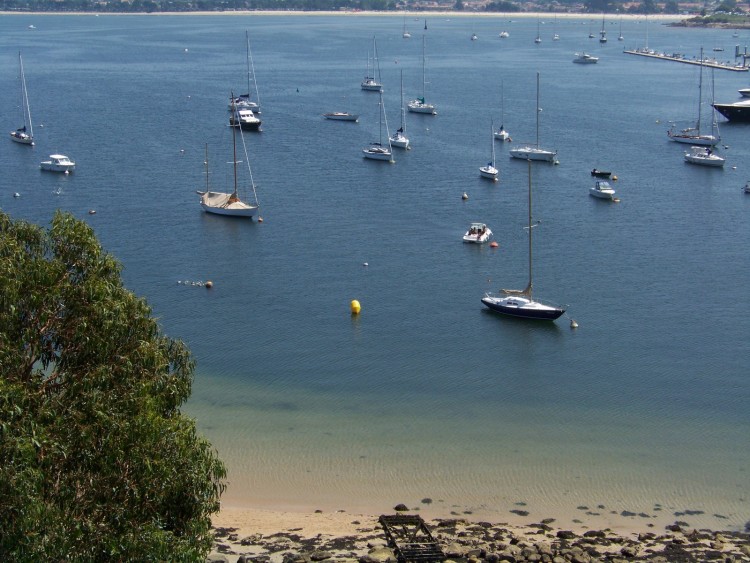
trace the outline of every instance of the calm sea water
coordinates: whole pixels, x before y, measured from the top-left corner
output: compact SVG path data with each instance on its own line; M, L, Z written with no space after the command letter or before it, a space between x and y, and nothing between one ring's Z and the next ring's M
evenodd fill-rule
M19 124L17 52L22 50L38 145L32 149L2 141L0 207L14 216L46 225L58 207L90 222L107 249L122 260L127 287L148 299L168 335L187 341L199 365L188 410L231 468L226 504L387 512L399 501L436 514L467 513L505 521L521 506L533 521L547 517L622 526L687 520L693 526L741 529L750 518L750 399L749 198L740 189L750 177L749 126L722 124L725 170L704 169L683 163L684 146L667 141L668 122L696 119L698 67L627 56L621 49L644 46L691 55L723 46L725 59L750 37L732 38L732 31L671 29L653 21L628 21L607 23L608 45L587 38L601 27L599 19L540 21L542 44L535 46L536 19L434 17L406 20L413 38L402 39L402 17L250 16L3 16L0 21L2 123L8 132ZM535 266L536 296L569 305L568 314L553 325L518 322L485 311L479 300L487 289L525 285L527 164L507 158L508 145L496 144L500 183L482 181L477 171L490 157L489 126L502 120L516 142L535 140L535 73L541 73L541 145L559 150L559 166L534 164ZM249 30L263 112L263 133L246 135L264 222L228 220L202 213L194 191L203 185L204 146L210 144L214 185L227 178L227 97L245 89L245 30ZM413 150L397 152L395 165L362 160L361 149L378 136L377 95L359 90L373 36L377 38L389 129L397 128L401 69L407 101L421 92L421 34L427 34L427 98L438 106L437 117L406 115ZM598 201L588 196L592 167L614 170L620 204ZM460 236L475 219L490 224L500 248L464 246ZM734 100L749 74L715 72L716 99ZM69 177L39 172L39 160L60 151L78 163ZM358 124L324 121L327 110L360 113ZM598 65L573 65L574 52L584 50L601 57ZM362 302L361 316L349 315L350 300ZM177 283L211 280L213 290Z

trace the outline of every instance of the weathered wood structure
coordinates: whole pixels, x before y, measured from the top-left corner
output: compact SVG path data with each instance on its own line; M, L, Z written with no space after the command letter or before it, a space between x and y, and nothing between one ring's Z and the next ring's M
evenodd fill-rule
M394 551L399 563L420 563L441 562L446 560L444 553L421 517L417 515L381 515L379 521L383 528L389 545Z

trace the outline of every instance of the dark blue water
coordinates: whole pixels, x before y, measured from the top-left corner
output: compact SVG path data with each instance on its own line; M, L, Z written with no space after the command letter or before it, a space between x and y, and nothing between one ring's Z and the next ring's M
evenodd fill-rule
M535 45L536 19L430 17L427 32L427 99L437 105L438 116L406 115L412 151L395 151L395 164L366 161L360 150L378 136L377 95L359 90L373 34L377 38L389 131L398 127L400 70L407 100L421 93L421 20L407 19L413 38L402 39L402 17L262 16L4 16L0 21L3 122L8 132L19 125L17 52L23 53L37 147L2 142L0 208L14 216L46 225L59 207L89 222L107 249L122 261L126 285L150 303L168 335L187 341L199 364L189 411L231 466L227 502L271 506L387 510L395 503L434 497L433 510L470 511L503 520L516 502L526 502L532 519L555 515L563 523L582 504L607 506L599 515L612 526L633 523L608 512L646 512L658 523L680 510L704 510L690 524L739 528L749 519L750 422L748 377L750 200L740 189L750 177L749 126L722 123L724 170L705 169L683 163L684 146L667 140L668 122L695 120L699 67L628 56L621 49L640 47L691 54L721 46L726 59L748 37L731 38L731 31L669 28L656 21L622 21L623 42L618 42L619 21L608 22L608 45L587 38L602 22L584 19L539 22L543 44ZM194 192L203 186L204 145L210 145L214 184L223 185L230 159L226 104L230 91L245 91L245 30L249 30L263 113L263 133L245 135L260 200L263 223L231 220L202 213ZM541 76L540 144L558 150L559 165L534 164L535 274L535 296L568 305L568 315L552 325L507 320L485 310L479 301L486 290L526 285L527 165L508 158L508 145L496 144L499 183L482 180L477 169L489 160L489 124L503 121L516 143L535 140L536 72ZM588 195L593 167L614 171L620 204L597 201ZM477 219L492 227L499 249L463 245L460 236ZM716 99L735 100L749 73L715 72ZM70 177L40 172L37 163L54 151L69 155L78 165ZM347 111L361 114L358 124L325 121L322 112ZM574 53L583 49L601 58L597 65L573 65ZM363 304L359 318L348 314L352 298ZM214 289L177 283L212 280Z

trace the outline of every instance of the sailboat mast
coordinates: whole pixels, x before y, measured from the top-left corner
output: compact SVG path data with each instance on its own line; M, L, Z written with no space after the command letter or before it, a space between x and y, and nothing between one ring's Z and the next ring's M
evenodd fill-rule
M236 121L232 128L233 148L233 171L234 181L232 199L237 198L237 168L236 145L236 129L241 128L241 124L239 122L239 117L236 112L236 107L233 101L233 114ZM231 99L234 100L234 96L232 91L231 95Z
M401 132L405 134L405 109L403 91L403 70L400 71L401 103Z
M704 59L703 54L703 49L701 46L700 53L700 62L699 85L698 113L696 127L696 133L700 136L701 128L701 117L702 95L702 80Z
M249 38L249 34L246 29L246 49L247 53L248 75L248 101L250 101L250 77L251 73L253 82L256 101L258 107L260 110L260 100L254 68L254 64L250 47Z
M539 93L540 88L539 83L540 85L540 74L541 73L537 72L536 99L536 147L539 148L539 124L540 102L540 91Z
M532 239L533 235L532 214L532 197L531 160L529 159L527 163L528 165L528 246L529 244L528 253L528 262L529 278L527 290L529 300L533 300L532 296L533 284L533 274L532 267L533 261L532 256L533 248Z
M29 129L29 134L33 140L33 126L31 118L29 101L28 96L25 79L25 75L23 67L21 52L19 50L19 63L21 76L22 88L22 98L24 117L24 126L28 125Z
M425 58L425 46L426 38L423 33L423 47L422 51L423 51L422 61L423 89L422 94L423 100L426 99L426 81Z
M205 168L206 184L206 193L210 192L209 185L209 173L208 152L208 145L206 142L205 149L205 159L204 164Z

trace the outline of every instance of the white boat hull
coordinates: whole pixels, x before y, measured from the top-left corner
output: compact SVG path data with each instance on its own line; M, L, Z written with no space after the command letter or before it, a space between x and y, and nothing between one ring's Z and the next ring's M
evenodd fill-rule
M510 150L510 156L519 159L552 162L556 156L556 152L546 150L534 147L526 146Z
M614 190L598 190L595 188L590 188L589 192L591 196L599 199L610 200L614 199L615 194Z
M422 103L413 101L408 104L408 110L413 113L430 114L435 115L436 111L434 105L430 104Z
M481 232L472 233L468 230L463 237L463 242L468 243L479 244L483 244L489 241L489 240L492 235L492 231L488 228L486 228Z
M29 134L16 131L12 131L10 134L11 140L17 143L32 146L34 145L33 137Z
M368 159L384 161L392 161L392 152L385 149L378 149L368 148L363 150L363 156Z
M327 113L322 115L326 118L330 120L349 121L358 122L358 115L342 112L335 112L333 113Z
M361 83L361 89L367 91L378 91L378 92L382 90L382 85L374 81L366 81Z
M481 177L493 180L497 179L499 173L496 167L490 166L484 166L479 169Z
M72 161L67 157L63 155L50 155L50 160L40 162L40 169L47 171L68 173L73 171L75 168L75 162Z
M679 134L673 134L668 132L670 139L678 143L689 144L693 146L714 146L720 142L720 139L711 135L705 135L695 136Z
M232 194L208 191L210 192L197 192L201 196L200 203L205 212L221 215L250 218L256 215L258 210L257 206L250 205L241 201L231 201Z
M704 157L687 154L685 156L685 161L689 163L705 166L714 167L723 167L725 163L724 159L720 157Z
M501 141L505 142L509 140L510 136L507 131L503 130L499 130L494 133L494 138Z
M391 146L404 149L407 149L409 145L409 139L405 136L398 134L394 134L396 135L391 136L390 141Z

